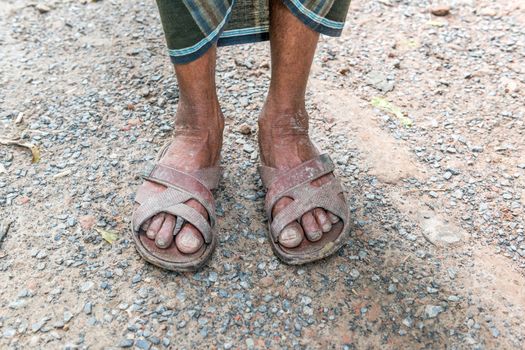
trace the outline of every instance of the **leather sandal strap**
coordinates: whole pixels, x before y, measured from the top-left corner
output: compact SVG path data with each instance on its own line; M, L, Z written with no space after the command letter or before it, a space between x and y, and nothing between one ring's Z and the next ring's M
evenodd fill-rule
M160 164L156 164L147 176L143 176L144 179L164 186L181 190L192 195L192 198L196 199L207 211L211 218L214 214L214 198L212 193L200 179L188 173ZM148 198L155 195L153 191L146 189L142 186L137 193L135 200L136 202L141 203Z
M189 173L191 175L197 179L202 183L210 190L216 189L217 188L221 178L222 170L218 165L214 167L210 167L197 170Z
M185 204L182 203L163 208L162 212L174 215L174 216L183 218L186 221L190 223L203 235L204 241L208 244L212 241L211 232L212 228L206 219L197 211L193 208Z
M338 179L334 178L331 181L319 187L316 187L309 184L304 184L303 186L295 188L290 195L294 200L289 204L273 218L270 226L273 239L277 242L279 234L289 224L294 221L298 220L307 212L316 208L322 208L333 213L343 221L347 220L347 208L346 203L339 195L343 190Z
M201 233L206 243L212 242L211 231L216 222L214 198L209 188L216 187L220 179L220 167L214 167L202 169L195 172L189 173L178 170L162 164L155 164L142 178L166 187L167 188L160 192L147 189L143 186L138 190L135 201L141 205L133 212L132 222L134 231L138 233L142 225L150 218L162 212L168 213L181 218L195 226ZM197 200L208 212L209 221L197 211L184 203L191 199Z
M167 188L163 191L158 193L151 193L151 196L147 199L142 201L139 206L134 210L132 218L133 230L137 232L146 221L153 216L161 212L167 207L181 203L183 203L192 198L191 194L179 190L175 188Z
M289 192L295 188L305 184L309 184L313 181L325 175L332 173L335 167L328 154L322 154L308 161L307 161L292 169L284 171L278 171L277 169L268 167L260 167L260 173L264 183L268 190L266 195L265 208L268 216L271 217L272 210L276 202L282 198L288 196Z

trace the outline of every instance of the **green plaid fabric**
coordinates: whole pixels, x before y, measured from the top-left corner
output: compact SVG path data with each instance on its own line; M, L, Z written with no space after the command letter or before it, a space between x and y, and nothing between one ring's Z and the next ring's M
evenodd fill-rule
M269 39L269 0L156 0L159 10L169 50L170 56L174 64L181 64L193 61L202 55L216 42L219 46L261 41ZM350 0L282 0L292 13L304 23L317 32L332 36L339 36L343 28L347 12L350 4Z

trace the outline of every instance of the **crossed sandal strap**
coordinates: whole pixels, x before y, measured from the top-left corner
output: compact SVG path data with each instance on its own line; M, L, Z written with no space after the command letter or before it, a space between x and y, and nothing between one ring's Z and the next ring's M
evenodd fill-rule
M298 220L307 212L316 208L322 208L334 214L339 217L344 221L346 221L347 208L346 203L339 195L343 190L338 179L334 178L327 183L319 187L316 187L310 184L305 184L292 190L287 193L289 197L293 198L293 202L289 204L272 219L270 231L275 242L277 242L280 232L289 224L294 221Z
M305 184L309 184L315 180L334 171L335 167L329 155L327 154L322 154L310 160L309 160L290 170L280 171L274 168L260 165L259 170L263 183L267 189L265 207L268 217L271 217L272 210L277 201L286 196L292 190Z
M158 193L141 204L134 212L132 217L133 231L138 232L141 226L150 218L162 212L174 215L183 219L189 222L197 228L201 233L206 243L211 242L211 226L205 218L197 211L183 202L193 198L194 196L175 188L168 188L160 193Z
M135 210L132 220L133 228L137 233L142 224L150 218L159 213L164 212L180 217L194 225L202 234L207 243L211 242L211 228L215 223L214 199L210 189L216 187L220 179L220 169L217 167L202 169L196 172L188 173L160 164L157 164L143 176L147 180L165 186L165 190L161 192L155 192L141 187L137 193L135 201L141 205ZM199 212L183 203L190 199L196 199L206 210L210 219L210 224Z

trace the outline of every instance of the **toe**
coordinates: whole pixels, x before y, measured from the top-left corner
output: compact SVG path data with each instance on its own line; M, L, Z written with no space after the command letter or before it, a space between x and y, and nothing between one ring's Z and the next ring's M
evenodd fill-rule
M287 248L294 248L300 245L304 238L304 234L303 230L298 222L294 221L285 227L281 232L278 239L279 243L283 246Z
M151 220L150 219L151 222L146 233L147 237L154 240L163 223L165 218L165 213L161 213L157 215Z
M332 224L335 224L340 220L339 217L330 212L327 212L327 215L329 219Z
M322 235L322 231L317 222L312 212L311 211L304 214L301 219L301 224L307 238L311 241L316 241L320 239Z
M172 215L165 215L164 221L161 227L156 236L155 241L156 245L160 248L166 248L170 246L173 241L173 233L175 226L176 222L176 218Z
M180 231L176 236L175 241L177 247L182 253L186 254L190 254L194 253L200 249L204 243L204 240L202 235L198 229L189 222L183 225ZM205 208L197 201L192 199L186 202L185 204L193 208L207 220L208 218L208 214Z
M197 252L201 247L204 243L203 237L199 231L190 223L186 223L176 237L176 243L177 247L182 253L187 254L191 254Z
M314 215L318 224L318 225L321 229L323 233L329 232L332 228L332 224L325 210L320 208L316 208L315 210L314 208Z
M278 239L279 244L287 248L294 248L300 245L304 238L304 232L300 224L296 220L286 226L280 233ZM285 197L276 202L272 210L272 216L275 217L282 210L288 205L293 202L293 198Z
M147 232L151 222L151 220L147 220L146 222L142 224L141 229L142 231Z

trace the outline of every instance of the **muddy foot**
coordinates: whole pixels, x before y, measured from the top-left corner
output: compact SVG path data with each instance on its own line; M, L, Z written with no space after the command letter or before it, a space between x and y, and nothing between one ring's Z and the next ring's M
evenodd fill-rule
M291 169L319 155L318 151L311 141L308 134L308 117L304 110L288 115L277 115L265 108L259 121L259 143L262 163L267 166L285 170ZM323 234L330 231L333 224L337 223L340 219L332 213L321 208L316 208L305 213L300 220L287 225L279 235L279 243L285 247L290 248L298 247L305 238L313 242L320 240ZM272 209L272 215L275 216L294 200L292 198L286 197L278 201ZM315 186L321 186L334 177L331 173L311 182Z
M189 172L217 165L219 161L222 142L222 133L223 125L222 116L219 112L215 119L212 115L206 126L199 128L198 122L193 122L191 126L177 124L174 139L168 148L164 156L160 159L160 163L185 172ZM142 228L146 233L147 237L153 240L159 248L167 248L175 241L176 246L182 253L189 254L198 251L204 242L203 236L191 223L185 222L177 233L176 228L177 218L170 214L160 213L143 224ZM196 200L192 199L185 203L197 211L208 220L208 214L204 207ZM160 192L164 190L163 186L146 180L142 185L151 191ZM217 128L210 128L210 125L214 125L214 119L217 121Z

